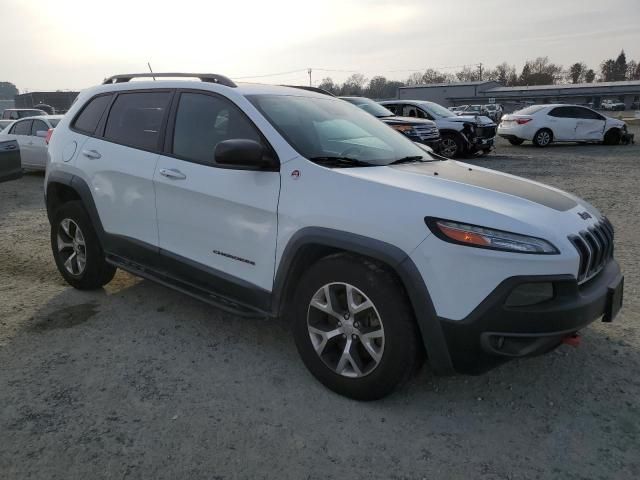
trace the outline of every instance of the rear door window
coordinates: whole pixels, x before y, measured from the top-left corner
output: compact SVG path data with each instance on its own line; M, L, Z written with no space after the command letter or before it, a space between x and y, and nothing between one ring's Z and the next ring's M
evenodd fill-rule
M157 150L158 148L161 127L172 96L172 92L157 91L153 92L125 93L118 95L110 111L106 126L104 137L109 141L145 150Z
M38 131L43 131L47 132L49 128L46 123L40 120L34 120L32 126L31 130L31 134L32 136L36 136Z
M559 118L576 118L576 114L575 110L571 107L556 107L547 115Z
M100 120L111 100L112 95L102 95L91 99L75 120L73 127L78 130L91 135L94 133Z
M17 135L30 135L31 133L32 120L26 120L24 121L16 122L16 123L12 128L10 133Z

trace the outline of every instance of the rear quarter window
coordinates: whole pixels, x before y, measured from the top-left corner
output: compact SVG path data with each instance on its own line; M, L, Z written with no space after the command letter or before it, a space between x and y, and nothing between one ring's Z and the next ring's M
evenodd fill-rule
M88 102L74 121L73 128L87 134L92 135L95 131L100 120L111 100L112 94L95 97Z

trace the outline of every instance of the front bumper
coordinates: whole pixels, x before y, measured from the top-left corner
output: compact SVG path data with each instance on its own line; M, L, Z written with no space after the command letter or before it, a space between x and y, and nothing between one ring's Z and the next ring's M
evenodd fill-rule
M613 287L622 283L623 279L618 264L612 259L599 275L583 285L578 285L576 279L569 275L512 277L503 282L465 319L457 321L439 318L454 369L461 373L481 373L512 358L538 355L554 349L567 337L605 315L611 307ZM504 304L515 288L523 284L549 282L554 286L554 297L542 303L523 307L510 307ZM621 297L614 300L621 302Z
M431 148L435 153L439 153L441 149L441 139L442 138L438 137L434 139L420 139L419 142Z

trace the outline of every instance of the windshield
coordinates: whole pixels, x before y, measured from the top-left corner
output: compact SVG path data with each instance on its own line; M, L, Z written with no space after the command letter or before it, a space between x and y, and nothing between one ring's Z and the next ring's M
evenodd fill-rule
M454 113L438 104L430 102L425 102L420 104L421 108L427 111L432 117L436 118L440 118L457 117Z
M277 95L255 95L247 97L251 102L294 148L302 155L310 160L342 157L347 163L350 159L353 164L363 164L377 166L387 165L409 157L417 157L432 161L425 151L401 134L362 110L339 99Z
M370 99L363 97L341 97L341 99L353 104L364 110L369 113L379 118L394 116L394 113L378 103Z

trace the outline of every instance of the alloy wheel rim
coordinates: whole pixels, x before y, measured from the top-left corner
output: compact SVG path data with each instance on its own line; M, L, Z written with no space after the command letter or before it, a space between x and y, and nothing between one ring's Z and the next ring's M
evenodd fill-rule
M84 271L86 267L86 245L84 236L80 228L74 220L67 218L60 222L57 237L57 243L58 253L62 261L65 270L72 275L77 276L81 275Z
M385 337L382 320L375 305L361 290L347 283L337 282L323 285L312 297L307 310L307 326L310 340L316 353L326 366L339 375L351 378L359 378L368 375L378 367L384 353Z
M450 157L454 156L457 151L457 146L454 140L450 139L443 139L442 142L442 148L441 152L443 156Z
M538 134L538 140L539 144L543 145L547 145L548 144L550 140L550 136L548 132L542 132Z

